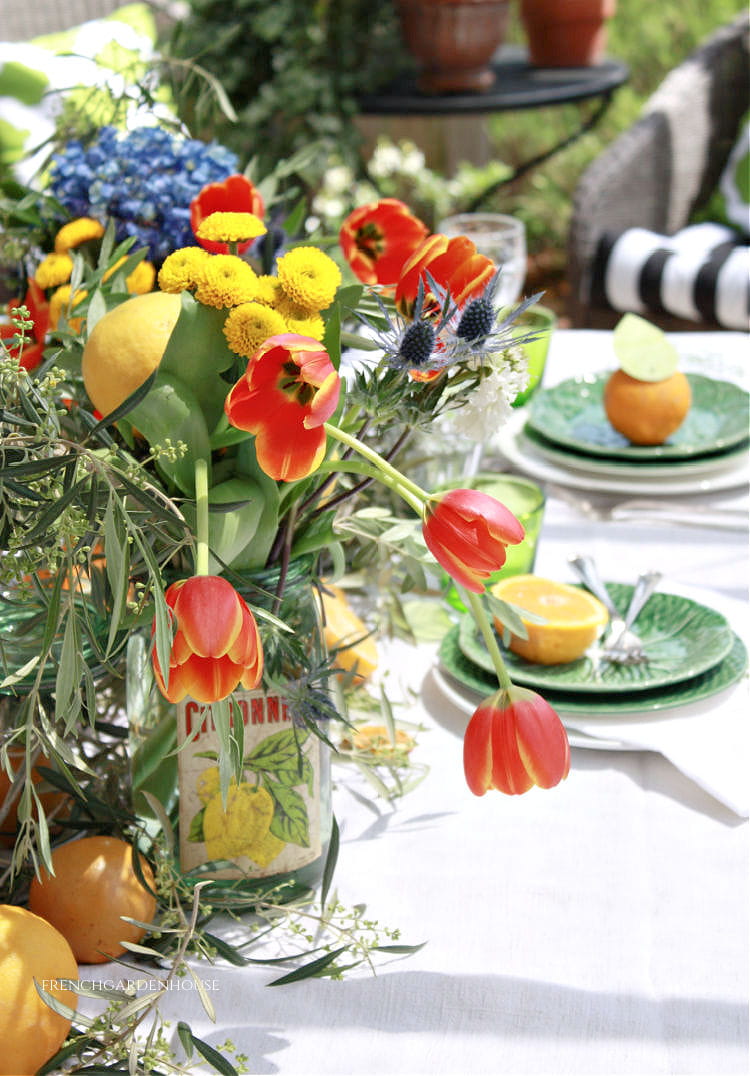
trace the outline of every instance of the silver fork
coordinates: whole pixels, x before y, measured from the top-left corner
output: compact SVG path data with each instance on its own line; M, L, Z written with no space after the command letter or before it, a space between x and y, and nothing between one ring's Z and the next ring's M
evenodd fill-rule
M607 638L620 638L625 627L625 619L616 607L599 574L593 558L588 555L577 554L569 557L569 563L589 591L603 603L609 615L609 621L607 627ZM631 633L632 641L639 645L641 641Z
M608 640L600 651L600 658L614 664L635 664L646 663L648 659L640 639L630 629L662 577L661 572L649 571L640 574L636 582L628 609L625 616L623 628L618 635L609 634Z

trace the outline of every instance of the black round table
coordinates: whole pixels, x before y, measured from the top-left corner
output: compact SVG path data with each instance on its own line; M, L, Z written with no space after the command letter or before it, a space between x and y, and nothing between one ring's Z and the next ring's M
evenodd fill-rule
M512 110L535 109L592 101L597 103L569 135L546 150L518 166L511 175L493 184L478 195L467 209L475 209L490 194L499 188L513 182L575 141L597 124L608 106L614 91L629 79L628 65L609 57L595 66L574 68L538 68L530 64L525 48L505 45L500 49L493 60L492 67L495 76L493 85L486 92L430 94L418 90L416 72L403 72L377 92L362 96L357 103L363 116L446 117L469 117Z

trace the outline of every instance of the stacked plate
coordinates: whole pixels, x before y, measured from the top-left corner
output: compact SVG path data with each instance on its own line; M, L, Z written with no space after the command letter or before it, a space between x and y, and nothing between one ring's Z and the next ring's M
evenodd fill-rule
M723 490L746 485L750 476L748 464L748 393L733 383L688 373L692 394L692 406L682 426L661 446L634 446L612 428L603 408L603 391L611 371L569 379L538 393L529 406L519 409L493 442L510 464L537 479L602 492L664 495Z
M531 664L501 647L507 667L513 681L538 690L565 721L565 715L605 716L663 711L707 698L738 682L747 668L748 656L744 644L720 613L683 596L656 592L638 617L637 629L649 660L646 664L627 666L615 665L602 661L596 646L576 662L555 666ZM471 714L479 703L498 689L491 658L472 618L467 614L448 632L441 643L436 678L440 689L467 714ZM617 607L623 612L628 606L633 589L630 585L611 583L606 585ZM581 746L617 746L598 739L580 743L571 735L571 742Z

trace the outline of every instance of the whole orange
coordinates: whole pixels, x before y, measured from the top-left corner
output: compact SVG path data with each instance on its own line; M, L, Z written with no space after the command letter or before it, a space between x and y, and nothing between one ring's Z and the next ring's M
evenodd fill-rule
M120 917L127 916L147 923L152 920L156 909L156 899L140 882L133 868L131 844L118 838L106 836L92 836L71 841L54 849L52 853L53 876L42 867L41 878L35 877L30 886L29 907L55 926L68 941L80 963L101 963L125 953L123 941L138 943L145 933L144 929L123 921ZM141 873L151 887L154 883L153 872L146 861L140 857Z
M639 380L618 369L610 377L605 385L603 399L604 410L611 425L632 443L638 445L659 445L678 429L688 414L692 399L690 385L685 375L679 371L662 380L655 381Z
M0 905L0 1051L0 1076L30 1076L60 1049L71 1026L71 1020L54 1012L39 995L34 984L35 979L44 990L72 1009L77 1008L77 994L63 986L63 980L78 980L78 967L69 943L51 924L26 909L11 905Z
M60 806L70 799L65 792L50 787L38 770L36 766L51 767L50 759L40 754L32 771L32 781L37 788L38 795L46 814L50 814L56 807L55 816L60 817ZM21 791L17 790L13 795L8 811L0 826L0 847L11 847L15 843L17 826L17 809ZM0 767L0 805L4 806L12 781L4 767ZM10 746L8 750L8 757L15 775L18 764L22 761L24 751L22 747ZM35 803L32 808L35 818L37 813Z

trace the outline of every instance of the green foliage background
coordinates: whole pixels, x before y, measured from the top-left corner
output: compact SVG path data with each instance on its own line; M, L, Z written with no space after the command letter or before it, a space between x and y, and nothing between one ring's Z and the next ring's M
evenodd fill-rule
M177 28L168 46L173 56L198 62L219 79L237 113L237 123L231 122L216 109L200 80L183 73L177 82L186 118L196 133L217 138L237 151L243 164L253 159L259 176L268 173L279 161L312 142L319 143L321 152L296 180L305 189L313 191L324 170L327 154L334 151L355 161L360 138L352 121L357 112L357 96L381 85L411 61L402 44L394 0L250 0L189 0L191 14ZM714 30L743 10L737 0L708 0L701 4L646 0L619 0L617 13L609 25L608 53L629 64L630 81L618 91L599 127L511 188L503 188L485 207L516 213L526 221L531 249L563 252L572 191L583 169L615 136L633 121L667 72ZM581 114L578 105L537 111L496 114L489 120L494 154L511 168L549 147L576 127ZM517 3L512 2L508 39L516 44L524 40Z

